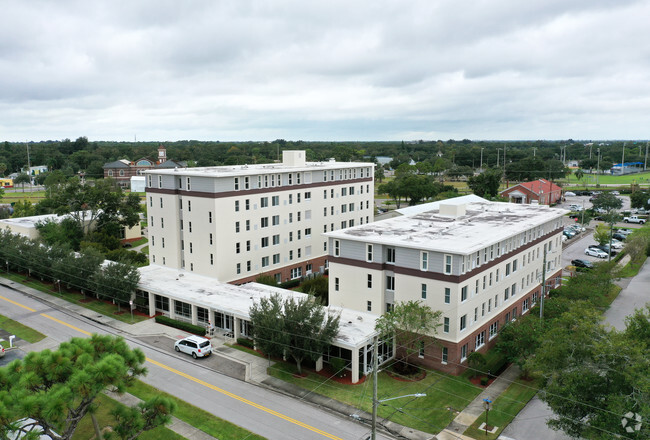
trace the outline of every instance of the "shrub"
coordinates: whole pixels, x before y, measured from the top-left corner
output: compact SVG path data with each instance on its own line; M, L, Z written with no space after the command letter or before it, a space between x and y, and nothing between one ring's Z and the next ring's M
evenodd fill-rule
M292 280L281 283L279 285L280 288L289 289L296 287L300 284L301 280L299 279L294 279L296 280Z
M478 352L472 352L468 357L468 364L472 371L471 376L475 377L482 374L486 371L487 362L486 358L482 353Z
M252 349L254 349L254 344L253 340L246 338L238 338L237 340L237 344Z
M486 362L485 367L489 373L493 376L498 376L506 367L508 362L506 357L503 354L499 353L495 350L491 350L488 356L486 356Z
M344 359L336 357L332 357L329 362L334 374L339 377L343 376L346 370L345 368L346 368L347 363Z
M482 377L480 380L480 384L483 386L487 386L489 381L489 378L487 377Z
M181 321L178 321L165 316L160 315L155 317L155 322L182 330L195 334L200 335L204 335L206 330L204 327Z
M260 283L258 284L263 284L271 286L277 286L277 283L275 279L272 275L261 275L256 278L255 282Z

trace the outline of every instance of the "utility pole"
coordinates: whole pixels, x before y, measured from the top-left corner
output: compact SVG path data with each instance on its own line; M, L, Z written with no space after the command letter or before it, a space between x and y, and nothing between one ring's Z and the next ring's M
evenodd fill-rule
M600 171L599 167L600 155L600 148L597 149L598 154L597 163L597 187L599 184L599 177Z
M546 291L546 280L545 273L546 275L547 253L547 244L544 244L543 266L542 271L542 281L540 305L540 321L543 322L544 299Z
M537 147L533 147L534 158L536 155L536 151Z
M499 153L501 149L502 148L497 148L497 163L496 165L498 169L499 166Z
M648 145L650 142L647 142L646 145L645 157L644 164L644 171L647 170L647 166L648 150Z
M483 170L483 166L482 168L483 160L483 153L484 147L482 147L480 153L480 167L482 173Z
M506 166L506 144L504 144L504 148L503 149L504 153L503 160L504 174L505 176Z
M378 334L373 339L373 402L372 413L371 440L376 440L376 426L377 418L378 396Z
M625 174L624 173L624 161L625 151L626 143L624 142L622 154L621 169L621 175Z

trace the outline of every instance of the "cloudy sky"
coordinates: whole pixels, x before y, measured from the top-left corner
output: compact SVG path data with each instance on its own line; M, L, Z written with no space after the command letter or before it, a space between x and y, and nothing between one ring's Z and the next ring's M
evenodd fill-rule
M3 1L0 17L0 142L87 137L91 140L249 140L297 139L312 140L520 139L645 139L650 138L650 0L433 0L417 1L349 0L255 1L179 0Z

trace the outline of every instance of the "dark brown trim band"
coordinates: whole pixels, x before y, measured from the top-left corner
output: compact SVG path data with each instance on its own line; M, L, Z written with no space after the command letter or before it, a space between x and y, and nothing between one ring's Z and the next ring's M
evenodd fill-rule
M151 193L172 195L176 195L216 199L221 198L279 192L295 190L301 190L322 187L344 186L351 184L367 182L372 182L373 178L367 178L351 179L343 181L334 181L320 182L308 184L288 185L277 187L252 189L246 190L212 193L196 191L188 191L177 189L170 189L150 187L146 187L146 193Z
M522 246L511 252L504 254L500 257L482 265L462 275L447 275L438 272L422 271L417 269L409 268L383 263L375 263L347 258L330 256L330 263L335 263L368 269L393 271L394 273L434 280L459 284L496 265L536 245L541 243L561 231L563 227L557 229Z

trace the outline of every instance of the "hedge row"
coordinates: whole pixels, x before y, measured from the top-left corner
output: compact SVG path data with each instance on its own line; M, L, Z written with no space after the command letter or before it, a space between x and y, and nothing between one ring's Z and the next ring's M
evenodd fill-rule
M204 335L206 331L205 327L200 326L185 322L176 320L170 318L165 316L160 315L155 317L155 322L162 324L192 333L198 335Z

